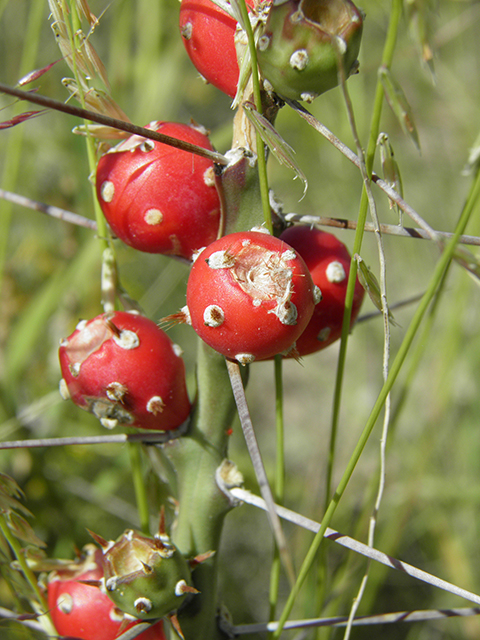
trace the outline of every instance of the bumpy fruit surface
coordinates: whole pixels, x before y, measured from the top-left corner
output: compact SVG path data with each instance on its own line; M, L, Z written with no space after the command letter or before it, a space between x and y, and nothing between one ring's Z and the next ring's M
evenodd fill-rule
M294 248L303 258L310 272L314 283L320 288L322 295L322 300L315 308L311 319L301 336L297 339L296 350L301 357L323 349L340 338L342 327L345 304L344 304L350 268L350 255L346 247L332 234L307 226L294 226L284 231L280 237ZM358 315L364 296L364 290L357 278L355 286L351 317L352 327Z
M239 69L235 44L236 20L209 0L182 0L180 10L180 30L186 50L195 67L204 78L210 83L232 98L235 96L239 75ZM247 5L253 6L253 0L247 0Z
M177 610L187 597L198 592L193 588L189 563L165 534L150 538L132 530L127 530L117 541L105 544L102 560L106 591L110 598L122 611L139 618L148 620L165 616Z
M87 545L83 558L65 569L57 570L49 575L47 587L47 596L49 609L56 631L62 636L66 636L83 640L113 640L122 633L136 624L113 604L110 598L96 586L84 583L89 581L96 582L103 578L103 570L101 564L102 552L91 545ZM163 624L160 620L151 627L137 636L138 640L165 640L163 629Z
M101 157L97 165L96 184L97 196L103 212L114 234L126 244L144 252L178 256L190 260L194 252L212 242L218 235L220 219L220 203L215 184L213 164L210 160L172 147L137 136L133 136L112 149ZM208 137L198 129L190 125L162 122L152 122L147 128L213 151Z
M357 57L359 52L363 23L362 14L350 0L274 0L270 10L264 32L258 43L258 60L263 76L280 96L289 99L311 101L320 94L338 85L338 57L340 53L346 76L350 75L357 66Z
M95 414L106 428L113 428L119 424L146 429L165 430L175 429L188 418L190 406L185 383L185 370L180 348L152 321L134 312L114 312L100 315L89 321L81 321L72 335L61 342L59 357L63 377L60 387L63 397L72 399L75 404Z
M229 358L245 364L291 350L308 323L318 300L316 289L304 261L286 242L262 232L252 231L229 234L214 242L201 253L193 265L187 285L187 306L192 326L199 336L214 349Z

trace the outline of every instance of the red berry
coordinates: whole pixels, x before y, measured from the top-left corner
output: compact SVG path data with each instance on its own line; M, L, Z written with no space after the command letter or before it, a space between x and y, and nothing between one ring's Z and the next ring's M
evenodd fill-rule
M314 283L319 287L322 294L322 300L315 308L313 315L305 330L296 342L296 349L299 355L303 356L321 350L340 338L343 320L345 296L350 268L350 255L346 247L332 234L306 226L293 226L284 231L281 235L281 239L288 243L301 255L310 271ZM355 286L351 318L352 327L359 312L364 296L364 290L357 278Z
M47 587L47 594L49 610L56 630L60 635L78 638L82 640L113 640L127 629L137 624L118 610L108 596L97 586L85 584L81 581L100 581L103 577L103 571L101 567L101 550L92 551L92 545L88 545L89 552L86 558L75 567L71 566L67 569L53 572L49 577ZM162 620L137 636L138 640L165 640Z
M223 237L208 246L198 257L192 267L187 287L187 306L192 326L200 337L213 348L227 357L245 364L254 360L261 360L291 349L311 318L315 305L316 290L304 262L290 246L281 240L265 233L251 231L231 234Z
M170 430L179 427L189 415L190 405L185 384L185 370L179 347L152 321L134 312L115 312L101 315L89 321L81 321L72 335L61 343L59 354L62 373L61 390L63 396L71 398L76 405L94 413L105 427L112 428L120 424L147 429Z
M215 185L213 163L208 159L156 142L136 136L132 136L102 156L98 164L96 178L97 197L103 212L115 235L128 245L145 252L179 256L190 260L194 252L210 243L217 237L220 220L220 201ZM207 149L213 150L208 137L194 126L176 123L154 122L148 128Z
M194 65L201 75L210 83L232 98L236 95L239 73L235 43L236 20L229 15L210 0L182 0L180 10L180 28L182 39L188 54ZM255 0L247 0L247 5L253 6Z

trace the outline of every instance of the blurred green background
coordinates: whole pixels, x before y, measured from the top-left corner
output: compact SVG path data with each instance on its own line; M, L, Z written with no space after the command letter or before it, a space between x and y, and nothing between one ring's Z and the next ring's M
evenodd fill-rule
M431 325L414 346L421 358L408 359L392 394L393 413L385 492L378 519L376 547L474 592L479 592L480 406L478 375L480 364L479 286L460 267L453 265ZM59 398L58 340L72 332L78 320L100 314L99 244L91 232L0 201L0 439L98 435L105 432L94 418ZM480 2L413 0L404 4L424 12L433 57L433 72L422 60L416 20L402 19L392 71L411 103L421 145L420 154L385 104L381 129L389 134L402 175L405 198L435 229L453 231L471 182L461 173L480 127ZM107 69L114 99L137 125L159 119L188 122L191 118L207 127L218 150L229 149L232 117L228 98L199 79L184 50L177 28L179 6L177 0L91 0L91 10L102 19L91 39ZM0 452L0 470L13 476L25 492L35 531L46 543L49 556L72 557L73 549L89 542L88 527L110 540L137 523L127 450L118 444ZM70 133L78 122L72 117L52 112L0 133L0 185L7 190L93 218L92 197L84 139ZM321 353L284 365L286 444L286 506L317 520L322 519L326 465L338 344ZM301 201L302 185L289 170L270 160L269 181L289 212L356 219L362 186L359 171L287 107L279 115L276 127L296 152L297 162L309 179L309 191ZM267 620L272 541L265 516L245 505L228 516L221 551L221 588L236 623ZM383 334L380 318L358 323L349 341L334 484L340 477L381 387ZM46 0L0 0L0 82L13 85L31 69L42 68L60 57L48 22L49 10ZM121 284L155 321L183 307L188 267L163 257L141 254L117 244ZM358 614L469 605L462 600L394 571L372 565L369 584ZM360 73L348 82L362 144L367 145L378 68L391 7L389 1L365 0L361 5L367 15L360 58ZM385 236L389 302L393 304L425 291L439 252L426 241ZM378 480L379 422L332 522L336 529L365 541ZM273 364L252 365L248 396L253 421L268 470L273 469L275 452ZM327 543L328 565L326 615L347 615L367 562ZM480 630L477 618L429 623L415 623L353 631L353 638L478 639ZM355 147L339 89L320 97L309 109L348 146ZM61 60L35 84L41 93L62 101L68 98L60 80L71 73ZM195 337L190 327L177 325L169 334L185 351L190 391L194 390ZM245 475L247 487L257 490L239 426L235 423L229 454ZM302 590L294 618L316 616L314 575ZM286 530L297 567L301 564L312 536L288 525ZM392 355L396 352L415 309L415 304L395 311L396 327L392 327ZM146 479L152 498L152 517L168 490L150 468L146 455ZM371 234L365 237L361 257L379 275L377 247ZM396 224L398 220L381 191L374 190L381 222ZM0 94L0 122L27 108ZM15 607L15 599L5 579L0 577L0 606ZM27 637L16 626L0 623L2 638ZM466 232L480 235L479 211ZM353 242L352 231L337 232L349 248ZM320 637L342 637L342 632L321 632ZM362 313L375 310L367 299ZM3 575L9 574L2 556Z

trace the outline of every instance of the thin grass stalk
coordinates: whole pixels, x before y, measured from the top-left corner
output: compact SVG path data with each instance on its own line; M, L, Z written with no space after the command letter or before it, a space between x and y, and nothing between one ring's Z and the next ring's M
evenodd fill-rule
M90 229L94 231L98 228L95 221L80 215L64 209L39 202L12 192L0 188L0 198L20 206L37 211L49 216L72 224Z
M343 547L374 561L387 568L397 570L417 580L463 598L480 606L480 596L458 586L391 556L353 538L328 527L324 531L325 538ZM307 530L317 534L323 525L293 511L280 506L274 506L279 517ZM233 497L257 508L267 511L267 507L264 500L244 489L234 487L230 492ZM396 522L394 526L398 529Z
M296 583L289 596L280 619L278 630L274 634L275 638L280 636L284 625L292 609L297 596L314 560L323 538L326 529L329 525L339 503L349 482L358 461L371 434L388 395L401 369L415 337L439 286L442 281L444 273L453 257L458 237L463 233L474 208L478 203L480 196L480 172L477 173L452 239L445 248L437 263L428 287L413 317L391 367L389 375L381 390L352 455L322 520L321 527L308 551L301 568Z
M362 616L354 620L353 626L358 627L372 626L376 625L421 622L436 620L443 620L458 617L471 617L480 615L480 608L475 607L442 610L438 609L408 611L404 611L374 615ZM337 616L337 617L287 621L283 630L306 629L323 627L334 628L348 626L348 617ZM279 625L275 622L268 623L257 623L245 625L236 625L232 631L237 635L267 632L273 633ZM304 637L302 634L297 637Z
M338 55L341 86L346 106L351 129L356 145L365 191L368 199L370 214L372 218L379 258L380 272L380 291L384 330L383 361L382 373L384 382L388 379L390 351L390 313L387 300L386 262L384 249L376 207L371 188L371 179L367 172L364 155L356 126L353 107L346 85L345 71L341 63L341 56ZM368 537L368 544L373 547L376 523L384 490L386 469L385 449L389 426L389 421L391 413L391 398L390 393L386 395L382 434L380 445L380 469L377 496L373 512L371 516ZM367 585L369 569L368 563L356 596L353 601L344 635L344 640L349 640L354 620Z
M265 150L265 145L259 132L256 130L257 161L261 199L265 225L269 232L273 233L270 204L269 199L269 192ZM248 46L251 59L252 73L253 92L256 109L262 115L262 100L258 68L256 46L253 31L251 25L245 0L240 0L238 4L245 26L248 39Z
M350 324L351 312L357 272L357 264L353 256L360 253L363 238L368 206L368 195L364 187L361 199L356 231L354 241L348 282L347 287L339 355L337 365L332 415L331 432L326 478L326 497L325 504L327 505L331 498L331 488L341 402L341 397ZM365 159L366 174L371 178L374 157L378 135L384 98L383 87L378 79L377 83L370 129L370 136ZM402 9L402 0L393 0L389 26L383 51L382 64L389 69L392 64Z
M349 274L345 298L345 305L339 351L337 362L333 400L329 447L328 452L325 485L325 493L324 510L327 511L332 495L332 480L335 461L336 449L342 394L342 389L344 376L352 306L357 274L357 264L354 256L360 253L364 234L368 209L369 195L364 184L360 203ZM384 97L382 84L377 79L377 84L370 130L370 135L364 168L367 180L371 180L374 156L379 129ZM393 0L391 14L382 57L382 64L389 68L392 64L398 31L402 7L402 0ZM325 564L326 558L323 551L320 560L321 569L319 575L324 581L326 574ZM324 601L326 585L320 586L321 602ZM361 158L358 158L358 167L362 170ZM376 226L374 223L373 228L375 233Z
M138 513L142 532L147 535L150 535L150 518L148 500L142 467L143 468L141 452L141 445L137 443L128 443L128 449L129 455Z
M422 229L424 233L421 237L426 237L440 245L440 240L435 231L387 182L379 177L375 172L371 171L369 175L374 183L404 212ZM353 164L360 169L360 160L356 154L347 146L342 142L324 125L320 122L309 112L297 102L287 100L288 104L304 119L323 136Z
M287 576L292 585L296 582L291 558L279 519L274 507L274 500L253 426L246 400L239 364L230 360L226 360L227 367L242 429L247 447L254 469L261 493L268 507L269 520Z
M74 225L97 231L96 221L71 211L31 199L22 195L0 189L0 197L19 206L36 211ZM318 227L331 227L346 230L356 230L358 225L356 220L350 220L342 218L336 218L289 213L284 215L286 221ZM432 240L431 235L421 228L401 227L397 225L380 223L379 228L381 235L390 235L413 239ZM480 237L476 235L468 235L462 234L459 239L459 244L474 246L480 246ZM450 232L433 229L434 235L447 241L454 235ZM375 233L375 226L370 222L365 222L364 232Z
M174 138L149 129L86 109L52 99L37 93L32 93L0 83L0 92L13 96L31 103L40 105L46 108L62 112L79 118L127 132L132 135L138 135L209 159L215 163L224 166L228 164L228 159L223 155L181 140Z
M335 218L319 216L302 215L293 213L289 213L284 215L286 221L318 227L326 226L341 229L356 230L358 226L357 221L340 218ZM415 239L432 240L432 233L429 233L422 229L382 223L379 226L379 230L382 235L392 235ZM462 234L459 239L459 244L480 246L480 237L473 235L466 235ZM439 238L447 240L452 237L452 233L433 229L433 234ZM375 225L370 222L365 222L364 232L376 233Z
M100 243L102 255L102 271L107 270L107 261L112 263L113 268L107 271L114 276L115 282L110 283L110 296L102 285L102 300L105 312L112 311L115 301L115 292L117 288L117 273L115 253L110 237L105 218L99 204L94 183L90 183L92 200L97 224L97 237ZM149 535L150 531L148 500L142 467L140 444L128 443L132 477L142 532ZM81 27L81 23L77 10L75 0L68 1L71 20L66 19L65 23L72 53L72 64L80 102L83 109L86 108L85 96L83 86L84 84L77 65L76 57L78 52L75 35ZM88 122L84 119L84 124L86 128L86 145L90 175L94 175L96 170L96 154L95 143L88 127ZM68 15L66 0L62 0L64 14Z
M283 390L283 361L282 356L276 355L274 362L275 385L276 403L275 401L276 412L276 451L275 466L274 489L274 497L276 504L283 505L285 490L285 460L284 437L284 413ZM281 560L277 546L275 544L270 577L269 603L270 603L269 619L274 620L278 602L280 578Z
M72 53L72 63L74 75L78 90L78 95L82 108L86 109L85 95L83 88L83 82L79 72L76 60L77 52L75 33L80 29L81 23L77 11L75 0L69 0L67 9L67 0L62 0L63 11L66 16L70 12L72 23L67 18L65 22ZM95 185L90 182L92 200L97 224L98 236L102 251L108 248L109 244L108 239L109 235L107 225L96 196ZM96 157L95 144L89 129L87 120L84 119L84 124L86 128L86 147L90 174L94 176L96 168Z

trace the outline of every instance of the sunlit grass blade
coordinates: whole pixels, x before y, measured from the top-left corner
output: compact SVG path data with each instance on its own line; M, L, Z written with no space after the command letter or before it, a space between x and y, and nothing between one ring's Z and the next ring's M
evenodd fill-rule
M403 611L373 615L360 616L353 621L352 626L361 627L377 625L422 622L444 620L457 617L465 618L480 615L480 607L472 608L457 608L407 611ZM284 626L284 630L309 629L323 627L342 628L348 624L348 619L345 615L331 618L322 618L306 620L288 621ZM272 622L270 623L257 623L234 626L233 632L238 635L277 631L278 623Z
M290 582L294 584L295 578L291 559L279 519L274 507L274 500L254 431L246 401L243 385L238 364L231 361L227 360L227 367L231 382L241 424L247 446L257 479L261 493L267 505L267 510L270 522L284 567Z
M75 213L57 207L33 200L27 197L14 193L0 189L0 198L23 207L37 211L49 216L53 217L78 226L85 227L92 230L96 230L97 226L95 221Z
M466 590L401 560L392 557L370 546L314 521L286 508L275 504L275 511L280 517L317 534L322 531L323 537L332 541L352 551L392 569L398 570L420 581L466 599L480 605L480 595ZM235 488L230 491L234 497L260 509L267 510L265 501L246 490Z

